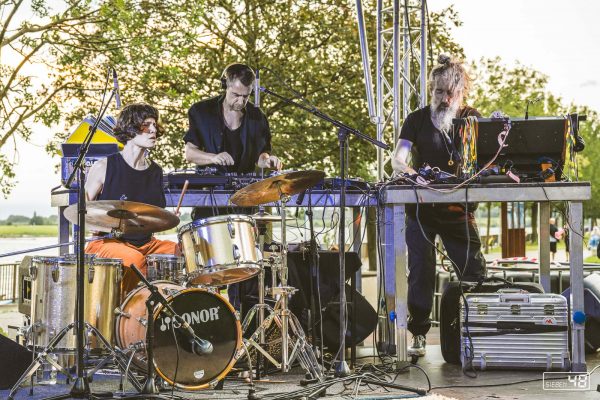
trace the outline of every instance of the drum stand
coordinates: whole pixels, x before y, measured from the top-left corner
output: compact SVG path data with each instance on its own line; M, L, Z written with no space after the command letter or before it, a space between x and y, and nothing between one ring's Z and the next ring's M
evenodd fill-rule
M64 328L55 335L45 348L40 351L33 361L11 389L8 399L13 400L14 396L23 382L29 378L41 367L44 360L57 370L64 374L69 381L72 377L68 370L48 355L55 353L55 347L71 329L75 328L75 323L73 322ZM86 375L86 379L90 381L93 374L98 370L111 358L113 359L121 371L126 371L126 365L123 361L121 351L113 348L110 344L95 327L86 322L85 325L88 332L93 332L101 341L110 354L95 367L91 372ZM131 372L128 372L128 377L131 383L140 391L141 387ZM35 337L35 328L32 327L33 337ZM30 395L33 395L33 386L30 389Z
M258 328L249 339L246 339L247 343L255 349L283 372L288 372L297 356L302 367L314 379L323 380L323 374L314 352L309 344L298 320L291 312L288 307L288 298L298 290L287 285L288 272L287 265L286 216L286 205L291 197L281 192L279 187L281 208L282 246L279 261L271 260L273 283L271 290L273 296L279 296L274 309L264 302L264 273L261 269L259 276L259 303L253 306L244 320L241 330L246 331L258 310ZM263 347L266 329L270 326L273 320L281 331L281 363L277 362ZM278 287L275 283L277 274L281 283ZM293 345L291 353L289 350L290 344ZM269 315L265 318L265 311Z

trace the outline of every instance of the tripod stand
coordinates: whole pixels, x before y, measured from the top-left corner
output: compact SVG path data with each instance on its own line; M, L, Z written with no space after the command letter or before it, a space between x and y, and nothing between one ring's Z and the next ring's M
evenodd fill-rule
M267 359L283 372L288 372L297 356L302 367L314 379L323 380L323 374L313 350L307 341L301 326L297 319L290 311L288 305L289 297L298 290L288 285L286 225L286 204L290 201L290 196L282 192L279 183L278 188L281 208L282 243L280 255L277 260L272 260L271 265L273 276L273 285L271 289L272 296L279 296L274 309L264 302L264 272L259 273L259 303L251 308L242 325L243 331L247 331L255 315L258 315L257 329L247 341L248 344L256 349L258 353ZM263 348L266 329L274 322L281 331L281 364ZM281 285L275 285L277 275ZM292 348L290 353L290 343ZM268 314L266 318L264 313Z

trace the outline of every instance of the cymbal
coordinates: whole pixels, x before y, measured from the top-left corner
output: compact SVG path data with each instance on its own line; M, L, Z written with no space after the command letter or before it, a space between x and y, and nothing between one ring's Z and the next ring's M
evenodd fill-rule
M273 215L265 212L259 213L261 212L257 213L256 213L251 216L257 223L268 223L281 222L281 216L279 215ZM286 220L287 221L295 220L295 218L288 216L287 215Z
M159 207L143 203L119 200L100 200L98 201L88 201L86 205L87 211L85 221L89 230L96 230L104 232L110 232L114 229L126 234L145 234L164 231L174 227L178 225L180 220L176 215L169 211ZM77 204L72 204L64 210L64 217L72 223L77 224L78 220L77 208Z
M308 170L306 171L297 171L274 176L249 185L237 191L230 199L232 203L242 207L255 206L280 200L281 193L291 196L299 193L313 186L325 177L325 172L314 170Z

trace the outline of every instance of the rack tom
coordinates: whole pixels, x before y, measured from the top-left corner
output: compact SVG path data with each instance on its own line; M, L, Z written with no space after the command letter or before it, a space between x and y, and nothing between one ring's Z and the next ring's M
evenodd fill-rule
M185 282L185 259L174 255L164 254L153 254L146 256L147 268L147 280L152 281L165 280L179 283L181 284Z
M260 272L262 255L258 247L258 234L255 222L252 217L244 215L225 215L196 220L183 226L178 230L178 235L185 258L188 278L188 282L195 285L223 285L247 280Z

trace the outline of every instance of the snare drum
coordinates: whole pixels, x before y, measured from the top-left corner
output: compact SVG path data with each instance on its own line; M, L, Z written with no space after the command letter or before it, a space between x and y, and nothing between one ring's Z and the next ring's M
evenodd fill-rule
M186 390L198 390L212 386L225 377L237 360L242 341L241 328L234 309L222 296L204 289L188 288L165 281L152 282L166 298L175 311L191 326L197 337L209 341L213 347L213 352L199 356L193 352L193 345L182 328L169 317L161 314L162 304L156 306L152 317L154 321L154 367L158 374L170 384ZM130 348L136 351L133 360L134 365L143 372L147 371L146 354L146 329L148 319L146 301L150 294L148 287L144 286L136 289L129 294L117 312L116 327L117 345L124 350Z
M147 269L147 279L150 281L154 281L163 280L180 283L181 284L185 282L185 262L183 257L178 257L174 255L164 254L152 254L147 256L146 255Z
M31 280L31 321L33 329L30 344L37 346L46 347L59 331L75 321L77 284L77 264L76 259L72 254L62 257L33 257L29 273ZM110 344L114 344L114 309L119 303L119 284L121 277L121 260L96 258L92 255L86 255L85 260L84 282L85 286L84 317L86 322L93 326L107 339ZM74 333L67 333L56 346L57 350L73 350L76 346ZM94 334L88 337L90 348L101 348L102 344Z
M179 229L178 234L185 258L188 280L191 284L206 285L223 285L246 280L260 272L262 256L258 248L258 241L256 225L254 219L245 215L226 215L197 220L183 226Z

